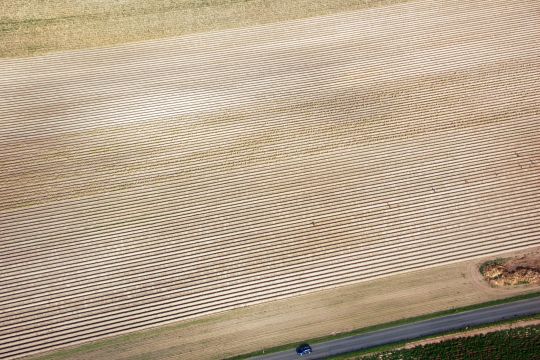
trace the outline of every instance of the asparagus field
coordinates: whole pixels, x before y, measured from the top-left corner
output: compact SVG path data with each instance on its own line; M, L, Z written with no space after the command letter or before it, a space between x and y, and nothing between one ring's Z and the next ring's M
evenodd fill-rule
M30 58L0 60L0 358L13 358L256 303L481 256L540 245L540 3L533 1L477 1L441 2L424 0L312 18L103 48L57 53Z

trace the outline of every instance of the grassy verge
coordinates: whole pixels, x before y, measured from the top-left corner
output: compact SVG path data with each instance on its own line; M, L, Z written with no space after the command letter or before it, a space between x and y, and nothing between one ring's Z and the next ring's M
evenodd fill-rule
M65 0L5 0L0 3L0 57L15 57L35 55L54 51L104 46L127 42L160 38L192 33L216 30L289 20L403 2L408 0L215 0L124 0L120 1L104 0L71 1Z
M413 317L391 322L358 329L348 332L311 339L304 341L312 344L365 333L410 323L434 318L482 308L536 297L540 296L540 292L531 293L507 298L488 302L476 304L464 307L456 308L434 313ZM257 351L250 353L228 358L225 360L238 360L289 349L295 348L299 342L295 342ZM408 342L404 342L373 349L364 350L358 353L367 353L373 351L382 351L395 348L403 345ZM345 359L357 353L347 354ZM486 324L486 326L491 326L498 323ZM510 320L508 321L514 321L518 318ZM440 333L435 336L440 336Z

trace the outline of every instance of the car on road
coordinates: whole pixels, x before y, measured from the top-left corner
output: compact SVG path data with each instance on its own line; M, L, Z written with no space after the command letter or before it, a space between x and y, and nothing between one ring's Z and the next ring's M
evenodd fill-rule
M312 349L309 344L305 343L300 345L296 348L296 353L300 356L308 355L312 353Z

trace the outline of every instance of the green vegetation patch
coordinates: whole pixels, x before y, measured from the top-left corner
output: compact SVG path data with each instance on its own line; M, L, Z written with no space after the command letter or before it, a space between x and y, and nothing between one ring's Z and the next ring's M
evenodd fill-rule
M509 259L505 258L497 258L495 259L486 261L480 265L479 270L482 275L484 275L486 270L494 266L501 266Z
M480 359L493 360L502 359L514 360L532 359L537 358L540 347L540 325L526 327L499 331L490 333L448 340L439 343L422 345L409 349L402 349L367 355L357 358L364 360L392 360L451 359L455 360L466 359Z

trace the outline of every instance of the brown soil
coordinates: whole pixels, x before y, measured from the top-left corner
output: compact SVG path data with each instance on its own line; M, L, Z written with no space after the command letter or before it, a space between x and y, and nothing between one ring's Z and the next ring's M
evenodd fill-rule
M531 253L512 258L494 262L485 266L483 273L484 279L492 286L498 287L524 285L540 285L540 253L538 252Z

